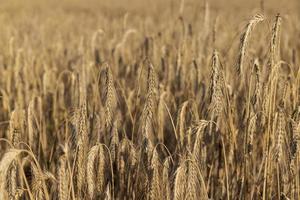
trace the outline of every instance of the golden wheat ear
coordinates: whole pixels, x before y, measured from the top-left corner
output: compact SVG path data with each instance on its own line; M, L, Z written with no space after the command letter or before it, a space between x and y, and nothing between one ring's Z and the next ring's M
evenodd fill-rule
M271 47L271 67L273 68L280 60L280 40L281 26L282 18L279 13L276 16L275 22L274 22L272 30Z
M151 162L152 174L150 185L150 199L157 200L162 199L162 187L160 178L161 174L160 166L161 166L158 153L156 149L154 149Z
M16 160L21 153L23 151L15 149L12 149L10 150L4 154L0 163L0 199L8 199L9 195L10 196L14 198L16 196L17 190L16 190L17 188L15 186L15 190L11 190L8 188L6 188L7 179L8 180L9 180L15 177L11 176L7 176L9 175L8 173L12 163ZM14 181L15 183L15 180L11 180Z
M105 174L106 168L106 156L105 154L103 145L99 145L98 156L98 163L96 175L97 179L96 181L97 189L96 187L98 194L104 193L105 187L106 181L105 183L106 177L106 172Z
M81 194L81 192L84 188L86 177L86 163L88 146L89 140L88 135L87 114L86 108L86 104L84 102L84 104L80 106L77 117L76 122L76 147L77 151L76 158L76 178L77 190L79 197Z
M156 124L155 114L156 114L158 96L157 77L153 66L149 60L145 58L144 62L144 66L146 66L147 72L147 91L146 98L141 117L140 122L139 133L140 131L142 138L148 138L146 139L150 141L151 144L155 139L156 135L155 134L155 130L154 128Z
M116 164L118 157L119 139L118 127L118 123L116 120L113 124L113 126L111 130L111 138L109 148L110 149L113 162L115 162Z
M25 118L25 114L24 110L16 109L11 113L11 116L9 126L9 137L13 147L18 148L21 141L21 137L22 139L24 135ZM9 168L8 173L8 189L10 198L14 198L17 194L17 190L19 186L17 186L21 183L18 183L18 174L19 168L16 160L13 160Z
M243 72L244 65L244 61L246 54L247 49L249 41L249 36L250 38L251 33L255 27L258 23L263 21L264 20L264 16L260 14L256 14L248 23L244 31L241 36L240 41L239 52L236 69L239 75L241 75Z
M110 129L113 124L115 112L117 107L117 98L116 91L114 83L113 75L111 69L107 63L105 63L103 67L103 69L100 74L100 93L102 104L104 105L106 118L106 127Z
M58 194L59 200L67 200L69 196L69 174L67 166L67 159L65 155L64 155L59 158L58 176Z
M99 154L99 145L94 145L90 150L88 154L87 165L87 178L88 194L92 200L94 198L96 187L96 181L95 177L96 171L96 161L97 157Z
M188 173L188 169L187 165L185 161L182 161L176 171L176 174L174 184L174 190L173 199L178 200L185 199L187 194L187 189Z

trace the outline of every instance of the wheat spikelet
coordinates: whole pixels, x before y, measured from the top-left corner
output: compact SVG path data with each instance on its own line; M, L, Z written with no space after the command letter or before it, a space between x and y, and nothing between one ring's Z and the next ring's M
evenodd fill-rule
M210 84L210 108L209 108L215 117L217 117L221 114L223 106L223 96L222 85L225 85L220 65L219 56L218 52L215 50L214 50L212 58L212 68Z
M44 180L42 179L44 179L43 174L41 174L33 162L31 162L31 169L33 176L32 187L32 191L35 198L36 199L44 199L44 195L43 191L42 186Z
M203 137L204 131L207 125L208 125L208 121L202 120L200 120L200 121L196 128L197 129L195 142L194 145L193 151L193 155L197 162L202 162L202 158L201 153L202 149L200 149L204 146L202 144L203 140Z
M58 179L59 180L58 187L58 194L59 200L67 200L68 198L68 185L69 179L67 167L67 163L66 156L64 155L59 158Z
M279 57L280 39L280 31L282 18L281 18L280 14L277 14L275 22L272 29L271 47L271 67L272 67L279 61Z
M87 165L87 179L88 193L91 199L93 199L95 190L95 185L96 185L94 176L96 172L95 165L96 158L98 153L99 153L99 145L94 145L90 150L88 154Z
M23 110L14 110L11 115L9 131L9 137L14 147L17 147L19 143L22 136L22 131L24 128L24 121L25 119ZM9 178L8 183L8 188L10 199L14 199L16 195L17 191L17 165L15 161L14 160L11 164L7 177Z
M96 175L97 179L96 185L97 183L97 189L98 193L100 193L104 192L105 186L105 168L106 170L105 161L106 160L105 157L104 149L103 145L100 145L98 151L98 164L97 171Z
M153 118L155 111L155 106L157 98L157 83L153 65L147 60L145 60L144 65L147 66L147 92L146 101L143 110L141 120L142 120L141 125L141 131L144 137L150 139L151 141L154 136L153 129L153 122L154 124Z
M299 152L299 148L300 134L300 123L297 124L295 121L292 121L292 132L293 134L291 144L291 154L290 169L293 175L294 174L295 174L297 170L296 161L297 163L296 159Z
M37 145L38 138L36 128L36 118L34 109L35 103L35 99L32 99L29 104L28 109L27 116L28 126L28 130L29 144L34 151L38 150L37 149Z
M9 133L9 137L11 141L13 146L16 147L20 141L21 135L24 128L25 117L24 113L25 114L23 110L14 110L11 115L10 122Z
M253 146L253 142L254 134L256 130L257 115L255 115L252 111L250 115L251 116L249 121L248 128L248 133L247 146L248 152L246 153L252 154Z
M113 124L113 126L111 132L112 137L110 143L110 149L112 160L115 162L117 162L118 156L118 148L119 142L118 127L117 122L116 120Z
M172 199L171 198L171 190L169 180L170 161L172 159L169 157L167 158L166 158L164 163L163 166L163 173L162 177L163 181L162 179L163 187L163 199L168 200Z
M210 102L212 102L214 92L215 94L216 92L217 86L219 85L218 83L220 79L220 65L218 53L216 50L214 50L212 58L211 70L210 87Z
M78 117L76 121L77 121L77 155L76 160L77 166L76 164L77 170L77 185L78 191L81 191L84 183L85 181L86 163L88 139L88 131L86 119L86 106L84 103L80 108Z
M300 119L300 106L297 106L294 110L292 115L292 119L298 122Z
M77 194L80 197L83 189L86 178L86 168L87 150L89 142L88 139L89 139L87 119L87 104L86 100L87 96L86 87L86 69L82 67L81 73L82 71L82 76L79 77L79 107L76 111L74 116L73 117L72 123L74 124L76 133L76 168L75 166L76 173L76 177L75 175L76 180Z
M28 113L27 118L28 118L27 122L28 120L28 130L29 140L29 144L32 148L34 140L34 139L36 136L34 130L34 100L31 100L28 107Z
M188 172L187 177L188 175L188 179L187 183L188 183L186 195L187 195L185 199L191 200L195 200L199 198L199 196L201 196L199 192L200 190L200 184L198 179L197 170L195 164L191 161L189 161L188 164Z
M181 146L185 145L184 144L184 142L186 127L186 115L188 111L188 107L189 101L185 101L182 105L179 111L177 119L176 129L177 137L179 140Z
M0 163L0 199L8 199L8 195L9 195L7 192L8 191L5 186L6 186L6 181L8 174L9 176L8 171L10 167L14 160L16 160L19 155L21 152L21 150L11 149L11 150L5 153ZM16 195L17 191L16 190L13 197L11 193L10 193L10 197L14 198Z
M144 138L142 141L141 154L141 159L142 157L141 161L145 167L149 170L151 170L151 162L152 158L153 154L152 156L154 150L154 146L152 142L147 138Z
M196 127L197 131L196 132L196 138L194 144L193 150L192 153L195 159L198 163L200 163L201 168L204 168L204 164L206 159L204 158L203 157L204 152L205 154L203 143L203 137L204 131L207 125L208 125L208 121L202 120L200 120Z
M160 180L160 176L159 167L160 163L157 151L154 148L154 150L151 163L152 173L152 178L150 188L150 199L153 200L158 200L162 199L161 187Z
M110 128L112 126L114 115L116 110L117 104L116 90L114 84L113 75L111 70L108 64L105 64L104 66L104 70L101 74L101 79L105 80L105 85L106 86L102 87L102 100L104 103L106 119L106 127Z
M283 148L283 141L285 133L285 121L284 114L282 109L280 109L278 115L276 130L276 136L275 153L275 158L276 162L280 162L282 160Z
M77 161L77 172L76 176L77 180L77 190L78 192L82 190L83 188L85 176L85 160L84 162L85 158L84 156L85 152L85 147L81 144L79 144L77 150L78 148Z
M258 105L260 105L261 89L261 83L260 76L261 78L260 71L258 60L255 60L254 64L255 74L255 89L254 93L255 95L255 99L254 104L253 102L255 108L258 109Z
M259 104L260 106L261 90L261 79L259 63L258 59L255 59L254 63L255 79L255 84L254 95L252 99L252 104L253 104L255 109L258 109Z
M179 167L178 167L176 171L176 175L174 185L174 197L172 197L176 200L180 200L185 199L186 195L187 179L188 175L187 177L188 170L187 172L187 167L185 162L182 162Z
M299 148L300 132L300 122L297 126L296 122L292 121L292 129L293 135L291 143L291 147L290 149L291 153L290 168L289 168L293 176L294 175L295 175L297 171L298 167L296 164L297 160L297 156L299 152ZM294 182L292 186L292 192L291 192L293 195L296 190L296 186Z
M243 70L244 58L246 54L249 38L251 33L256 25L260 22L264 20L264 17L261 15L260 14L256 14L249 22L247 25L245 30L242 35L240 41L241 39L239 50L240 48L240 50L237 63L237 71L239 75L243 73Z
M9 172L9 176L7 176L8 180L8 187L9 195L10 199L14 200L16 195L17 195L17 166L15 161L13 161L10 167Z
M296 122L292 121L292 130L293 134L292 141L292 147L291 151L292 155L292 159L294 159L298 153L299 149L300 133L300 123L297 124Z

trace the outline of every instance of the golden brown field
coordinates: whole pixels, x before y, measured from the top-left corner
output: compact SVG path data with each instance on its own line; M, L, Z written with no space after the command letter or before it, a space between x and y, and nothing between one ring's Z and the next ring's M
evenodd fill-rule
M220 200L258 200L283 199L300 200L300 13L300 3L296 0L285 1L273 0L209 0L106 0L26 0L0 1L0 200L83 200L98 199L115 200Z

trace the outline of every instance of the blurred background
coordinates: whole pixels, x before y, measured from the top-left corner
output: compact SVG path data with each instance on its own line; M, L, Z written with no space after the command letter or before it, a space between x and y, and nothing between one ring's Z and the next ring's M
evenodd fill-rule
M9 40L13 37L18 40L20 45L30 40L30 47L34 49L41 45L54 45L44 40L59 41L66 45L73 37L73 43L79 44L78 38L91 38L94 33L100 29L107 33L105 38L114 40L122 36L126 29L135 29L143 35L154 35L160 32L166 32L169 28L174 26L180 28L178 22L179 16L183 17L184 21L192 26L194 31L198 33L202 31L202 23L204 18L206 1L209 8L210 24L212 29L212 25L217 18L227 26L223 26L218 34L221 37L238 42L240 33L248 22L251 17L257 13L263 13L268 26L264 27L266 35L270 35L271 25L276 14L280 13L283 18L283 28L289 20L289 27L298 26L300 5L299 0L290 0L286 1L278 0L183 0L28 0L24 1L16 0L0 0L0 46L6 48ZM227 51L227 47L220 45L220 51ZM295 33L293 37L298 37L299 33ZM222 29L227 29L223 32L222 33ZM143 36L139 39L143 40Z
M124 12L138 12L142 10L144 14L150 14L154 12L161 11L166 11L170 10L175 11L179 8L183 1L184 2L186 10L193 9L195 13L201 11L201 7L205 6L205 1L209 3L213 9L220 13L231 11L232 12L240 12L244 13L253 12L259 10L263 3L266 12L279 12L283 13L298 12L300 9L300 5L299 0L287 0L285 1L279 0L228 0L162 0L112 0L25 0L27 1L12 0L8 1L4 0L0 0L1 5L0 9L2 13L14 10L16 15L17 14L26 10L37 12L40 10L47 10L51 12L54 9L62 9L67 12L98 12L104 8L108 9L103 12L110 12L122 14ZM160 15L164 13L160 12Z

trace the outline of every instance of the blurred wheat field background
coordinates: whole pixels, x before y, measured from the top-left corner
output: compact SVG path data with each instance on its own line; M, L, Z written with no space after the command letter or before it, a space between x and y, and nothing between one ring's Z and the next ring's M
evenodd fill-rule
M125 0L121 1L77 0L48 0L8 1L0 0L0 184L0 200L16 200L29 199L46 200L135 199L162 200L235 199L239 200L300 199L300 163L299 158L300 126L300 5L299 1L259 0L254 1L236 0L164 0Z

